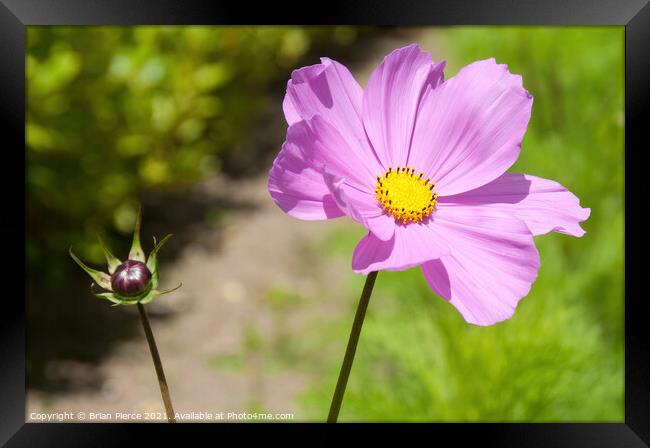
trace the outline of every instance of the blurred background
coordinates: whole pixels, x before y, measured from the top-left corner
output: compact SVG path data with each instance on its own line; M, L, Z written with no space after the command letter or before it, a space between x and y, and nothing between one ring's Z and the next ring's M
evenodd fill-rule
M364 277L351 273L351 254L364 229L343 218L326 222L302 222L284 215L267 196L266 175L287 131L280 104L291 70L329 56L349 66L362 85L387 52L416 41L437 60L447 60L446 78L476 59L493 57L524 78L524 85L536 98L520 161L510 170L554 179L571 189L592 212L583 239L554 234L535 237L542 261L538 279L512 319L487 329L466 324L458 312L427 287L419 270L379 273L341 413L340 420L421 421L623 421L623 88L623 27L516 28L512 27L393 28L322 27L29 27L27 37L27 324L28 422L33 411L139 412L163 410L155 374L136 311L131 307L113 307L91 295L88 276L66 255L69 245L93 267L105 265L95 234L102 235L119 258L128 252L137 203L144 204L142 241L175 233L159 255L163 288L183 282L182 289L147 305L177 412L288 412L298 420L325 420Z

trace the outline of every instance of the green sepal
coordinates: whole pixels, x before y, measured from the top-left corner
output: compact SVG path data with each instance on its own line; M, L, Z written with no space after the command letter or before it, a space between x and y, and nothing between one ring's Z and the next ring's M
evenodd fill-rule
M173 234L167 234L161 241L156 243L156 240L154 236L154 247L149 256L146 263L147 267L152 275L151 282L154 289L158 286L159 276L157 265L157 254L160 249L164 244Z
M99 298L108 300L114 303L113 307L121 304L121 301L116 297L114 293L110 292L105 292L107 293L93 293L95 296Z
M91 286L91 291L96 297L108 300L114 303L113 307L114 306L123 305L134 305L142 300L146 299L151 295L155 296L154 290L150 288L137 296L123 296L119 294L114 292L106 293L95 293L93 288L95 284L93 283Z
M159 296L162 295L170 293L178 289L182 286L182 283L176 287L168 290L160 291L154 289L150 291L150 293L145 297L139 301L141 304L145 304L151 302L154 298Z
M140 301L136 299L129 298L129 299L122 300L117 304L113 306L121 305L126 306L131 305L135 305Z
M106 273L93 269L84 264L72 251L72 249L70 246L69 251L70 255L77 264L88 273L89 276L100 286L108 291L112 291L110 276Z
M133 239L132 246L129 253L128 259L142 262L144 263L146 259L145 258L144 252L141 246L140 238L141 216L141 207L138 207L134 229Z
M118 258L114 256L110 250L106 247L103 240L99 234L97 236L100 245L105 255L107 261L109 273L113 274L115 271L122 263Z

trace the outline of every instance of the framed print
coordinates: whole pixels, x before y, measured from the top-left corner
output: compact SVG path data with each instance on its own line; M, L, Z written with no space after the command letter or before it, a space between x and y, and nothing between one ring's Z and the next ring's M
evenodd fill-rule
M370 423L380 436L416 432L418 436L497 446L644 447L650 443L650 339L638 269L643 242L643 141L646 115L650 8L645 0L528 2L403 2L331 4L316 14L288 4L267 8L199 1L124 2L61 0L0 0L0 91L5 158L3 231L5 256L0 379L0 441L8 446L106 446L130 440L134 431L147 438L189 437L191 432L233 431L243 437L258 431L333 431L339 441Z

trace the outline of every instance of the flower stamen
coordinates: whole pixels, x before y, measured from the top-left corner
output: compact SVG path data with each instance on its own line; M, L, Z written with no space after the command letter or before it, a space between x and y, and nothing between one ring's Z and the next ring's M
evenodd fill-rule
M378 176L375 190L376 198L385 210L397 220L405 224L411 222L420 222L432 213L437 203L437 193L432 190L436 184L429 179L423 179L424 173L415 174L415 169L410 167L402 167L398 166L394 172L391 166L383 176Z

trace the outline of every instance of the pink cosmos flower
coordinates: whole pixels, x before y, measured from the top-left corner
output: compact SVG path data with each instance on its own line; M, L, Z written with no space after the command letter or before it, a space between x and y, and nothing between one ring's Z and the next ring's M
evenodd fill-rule
M289 126L285 142L270 171L268 189L275 203L286 213L302 220L324 220L346 215L368 228L368 234L357 244L352 261L353 272L365 274L380 270L402 270L419 265L430 287L455 307L470 324L489 325L511 318L519 300L528 294L541 262L532 236L554 231L580 237L585 233L578 223L587 219L591 209L581 208L577 197L557 182L530 175L505 172L517 159L531 113L533 98L523 87L521 76L511 74L506 65L497 64L494 59L477 61L461 69L456 76L444 81L444 62L436 63L415 44L391 52L373 72L364 91L344 65L324 57L320 63L293 71L282 107Z

